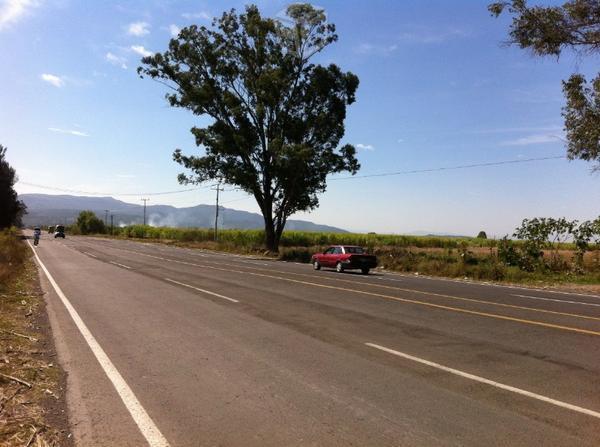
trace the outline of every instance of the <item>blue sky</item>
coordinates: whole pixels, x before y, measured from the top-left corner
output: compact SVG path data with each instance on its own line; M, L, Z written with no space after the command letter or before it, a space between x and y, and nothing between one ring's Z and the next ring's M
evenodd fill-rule
M183 110L170 108L164 99L165 87L151 80L139 78L135 72L142 54L165 50L172 32L191 23L210 25L211 18L230 8L243 9L244 2L204 1L146 1L0 0L0 52L4 61L0 76L0 143L8 147L8 158L22 181L15 186L19 193L35 192L56 194L63 192L31 186L26 183L87 192L112 193L119 199L136 203L148 193L187 189L177 183L176 176L182 170L171 158L175 147L189 153L197 151L189 128L208 121ZM589 77L598 72L599 57L534 58L525 51L503 45L510 18L493 19L486 10L487 1L318 1L337 28L340 40L319 56L321 63L334 62L360 76L356 103L349 108L344 141L357 145L362 175L564 155L561 81L577 70ZM331 181L318 210L293 216L352 230L400 233L420 231L475 234L482 229L495 236L509 233L527 216L562 216L583 220L599 215L600 175L590 175L591 165L580 161L552 160L502 166ZM206 188L178 194L151 196L150 204L169 204L180 207L214 202L214 192ZM223 193L223 206L257 212L255 201L237 190ZM289 3L282 1L258 1L262 14L276 17Z

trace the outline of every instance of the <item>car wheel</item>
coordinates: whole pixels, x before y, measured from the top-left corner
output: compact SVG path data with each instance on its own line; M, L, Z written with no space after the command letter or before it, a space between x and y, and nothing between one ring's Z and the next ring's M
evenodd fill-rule
M344 270L343 264L340 262L339 261L336 265L336 270L338 273L342 273Z
M321 269L321 265L320 264L316 259L313 263L313 269L315 270L319 270Z
M370 270L369 268L363 268L361 269L362 273L362 274L367 275L369 274Z

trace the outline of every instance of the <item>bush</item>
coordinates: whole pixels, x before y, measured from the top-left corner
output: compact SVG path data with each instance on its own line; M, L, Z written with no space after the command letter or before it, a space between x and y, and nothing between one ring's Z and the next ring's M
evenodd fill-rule
M16 277L17 272L19 272L29 255L28 248L21 240L21 236L15 228L0 230L0 290L4 289L10 279Z

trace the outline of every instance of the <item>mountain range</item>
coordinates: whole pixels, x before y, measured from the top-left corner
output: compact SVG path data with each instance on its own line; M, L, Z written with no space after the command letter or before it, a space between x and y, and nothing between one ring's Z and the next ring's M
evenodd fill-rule
M108 214L107 223L112 215L115 226L120 225L143 224L143 205L127 203L110 197L96 197L65 195L22 194L18 197L27 205L27 213L23 219L24 226L64 224L68 225L75 222L80 212L84 210L91 210L103 221ZM215 216L215 206L202 204L193 207L179 208L167 205L147 205L146 210L146 223L155 226L213 228ZM260 214L237 210L223 207L219 207L219 229L264 229L264 221ZM286 225L287 230L323 232L347 232L342 229L301 220L289 220Z

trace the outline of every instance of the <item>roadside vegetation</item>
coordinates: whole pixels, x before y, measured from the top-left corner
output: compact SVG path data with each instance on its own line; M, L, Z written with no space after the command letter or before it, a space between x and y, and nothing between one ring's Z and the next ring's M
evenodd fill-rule
M142 239L177 245L239 253L274 256L282 260L302 262L309 262L312 254L323 250L330 245L345 244L362 246L378 256L381 267L387 270L426 275L496 281L551 284L555 283L600 284L600 217L592 221L578 222L565 219L541 218L525 219L510 238L489 239L484 231L479 232L478 237L451 237L345 233L286 231L282 234L278 253L265 251L265 232L260 230L219 230L217 242L212 229L173 228L137 225L113 228L113 236L119 238ZM110 234L110 228L106 228L104 234Z
M18 232L12 228L0 231L0 446L61 446L70 445L64 396L64 374L57 363L50 333L42 294L39 288L37 270L31 258L31 253Z

